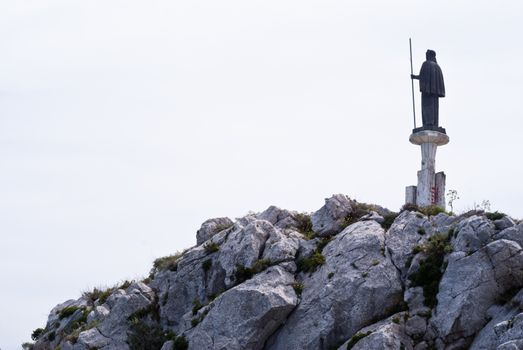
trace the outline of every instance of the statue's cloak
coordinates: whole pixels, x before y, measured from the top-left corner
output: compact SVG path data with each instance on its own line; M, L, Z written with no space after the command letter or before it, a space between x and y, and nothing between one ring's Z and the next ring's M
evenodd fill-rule
M433 95L440 97L445 97L445 90L443 76L441 69L437 63L433 61L427 60L422 65L419 76L420 82L419 86L422 93Z

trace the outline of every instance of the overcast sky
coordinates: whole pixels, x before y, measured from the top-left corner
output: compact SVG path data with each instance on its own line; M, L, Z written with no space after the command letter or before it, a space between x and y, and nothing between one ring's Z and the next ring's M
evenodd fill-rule
M447 188L459 191L458 212L488 199L494 209L523 217L521 156L523 121L521 101L523 95L522 44L522 1L307 1L301 0L249 1L23 0L0 0L0 336L0 349L18 349L36 327L44 327L50 308L89 289L147 275L153 260L195 244L195 232L205 219L220 216L236 217L274 205L301 211L316 211L332 193L344 193L360 201L378 203L396 211L403 203L405 186L415 184L420 164L420 148L407 142L412 126L408 37L413 37L415 71L419 71L427 47L435 50L445 78L447 97L440 101L440 120L452 142L438 150L437 168L447 173Z

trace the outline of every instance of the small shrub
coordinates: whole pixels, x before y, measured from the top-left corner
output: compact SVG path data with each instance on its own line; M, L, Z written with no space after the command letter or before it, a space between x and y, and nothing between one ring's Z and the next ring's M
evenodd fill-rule
M59 312L59 319L61 320L68 317L72 315L78 310L82 309L82 308L75 306L71 306L63 308Z
M258 259L250 268L241 265L237 265L234 276L237 283L241 283L251 278L256 274L264 270L269 267L273 263L268 259Z
M505 214L497 211L495 212L489 212L485 213L485 215L489 220L493 221L501 219L507 215Z
M224 223L222 224L216 225L214 232L218 233L230 228L234 226L234 223Z
M415 254L419 253L423 251L423 249L422 245L415 245L412 250L412 253Z
M132 281L126 280L120 284L116 289L122 289L124 290L128 288L132 283Z
M162 330L159 326L155 325L150 325L145 323L138 319L134 319L130 324L127 341L128 345L131 350L141 350L160 349L167 340L167 333Z
M385 214L383 222L382 221L381 225L383 229L388 230L392 225L395 220L399 214L400 213L390 213L386 215Z
M47 339L50 341L54 341L56 337L56 335L55 331L50 332L47 336Z
M209 302L215 300L218 296L221 293L214 293L207 295L207 297L209 301Z
M97 299L100 305L104 304L110 295L117 289L124 289L128 288L131 282L127 281L124 282L124 283L117 287L113 287L104 289L95 288L91 291L85 292L84 291L83 296L89 299L93 302L97 301Z
M104 304L112 293L114 291L111 289L107 289L101 293L99 298L98 301L100 305Z
M172 340L174 341L173 346L173 350L187 350L188 348L188 342L184 336L179 336Z
M212 260L210 259L205 260L202 264L202 268L205 272L209 271L212 266Z
M372 266L377 266L379 263L379 261L377 260L373 260L372 262Z
M159 321L159 306L157 302L157 300L154 301L154 302L145 307L141 309L139 309L127 317L128 321L141 320L147 317L148 315L153 320Z
M191 320L191 324L193 328L194 327L198 325L200 321L199 320L198 318L194 318Z
M176 253L176 254L163 257L156 259L153 263L153 272L157 272L166 270L175 271L177 270L177 263L178 261L181 257L183 253Z
M434 216L440 213L446 213L446 211L442 208L436 205L431 205L425 207L419 208L419 212L420 211L427 216Z
M427 256L425 259L420 261L419 269L410 275L409 278L413 287L419 286L423 287L424 300L424 304L431 308L435 307L437 304L437 298L436 298L439 288L439 283L443 274L442 270L445 254L452 250L452 247L448 244L449 236L448 234L437 234L430 237L426 243L418 247L418 250L424 252Z
M303 284L299 282L296 282L292 284L293 288L295 292L298 296L302 296L300 295L302 294L304 285Z
M219 245L217 243L213 242L208 242L210 243L205 244L204 249L205 247L206 252L210 254L219 251Z
M300 272L306 272L310 273L315 272L318 268L320 266L324 264L325 262L325 257L317 250L309 257L298 261L297 265L299 273Z
M252 269L254 274L256 274L268 268L272 263L270 259L259 259L253 264Z
M306 214L300 213L294 216L294 218L297 223L296 229L301 233L308 239L310 239L314 238L315 234L313 230L312 225L311 217Z
M316 250L320 252L321 253L326 245L331 241L332 237L324 237L318 242Z
M406 204L401 207L400 212L407 211L412 211L416 212L419 211L419 207L415 204L409 203Z
M192 314L195 315L199 312L197 311L203 307L203 306L198 299L194 299L193 302Z
M359 332L352 336L347 344L347 350L348 350L352 349L357 342L364 338L372 333L373 332L369 331L367 332Z
M360 275L364 278L368 277L369 273L368 275L368 272L364 272Z
M352 206L352 212L351 212L345 216L343 223L341 224L341 228L343 229L352 224L358 221L364 216L370 213L370 211L375 209L375 207L371 205L363 203L358 203L354 202Z
M34 341L37 341L45 332L46 331L42 328L38 328L34 330L31 335L31 339Z
M426 233L425 229L421 227L419 229L418 227L417 233L420 235L425 235Z
M400 322L400 318L399 316L395 316L392 318L392 322L396 324L399 324Z
M253 272L251 268L248 268L242 265L237 265L236 268L234 275L234 280L235 278L236 283L241 283L253 277Z
M327 277L329 278L327 279L331 279L335 274L334 272L330 272Z

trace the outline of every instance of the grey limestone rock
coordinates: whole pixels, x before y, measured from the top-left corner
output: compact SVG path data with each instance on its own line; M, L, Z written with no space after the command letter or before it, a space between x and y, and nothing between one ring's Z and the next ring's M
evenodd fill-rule
M510 300L503 305L496 306L489 309L491 319L476 336L470 348L472 350L503 349L501 346L507 344L514 345L513 341L519 341L523 339L523 315L521 312L523 309L523 290L518 293Z
M404 301L407 303L410 313L414 315L419 314L425 314L431 310L424 305L423 287L414 287L405 289L404 297Z
M197 246L208 240L214 235L226 229L230 228L234 224L232 220L226 217L222 217L220 218L215 218L207 220L202 224L200 229L197 232L196 236L197 242Z
M373 220L381 224L382 222L383 224L384 220L383 216L382 216L375 211L372 211L368 214L364 215L361 219L362 220Z
M170 340L170 341L165 342L160 350L173 350L174 345L174 341Z
M386 247L391 256L392 261L397 268L401 271L404 277L408 269L406 265L407 261L413 257L412 251L415 246L423 243L435 232L426 218L418 213L409 211L403 211L395 220L385 236L385 241Z
M287 316L294 308L298 301L296 294L292 286L294 279L293 275L277 265L258 274L251 279L225 292L210 304L208 313L194 329L187 332L190 348L196 350L202 349L255 350L262 349L266 340L285 320ZM215 329L219 324L219 330Z
M350 339L337 349L340 350L346 350L349 343L352 345L351 350L358 350L391 349L402 349L409 350L413 349L413 341L405 332L404 313L398 313L382 321L364 328L358 331L355 336Z
M488 244L471 255L466 255L462 252L452 253L448 260L448 266L444 274L439 287L439 292L437 296L438 302L434 315L431 320L431 324L437 331L439 337L448 345L465 340L470 342L472 338L488 321L487 309L496 302L499 296L514 288L523 286L523 256L521 247L515 242L506 240L498 240Z
M487 244L492 241L492 238L495 233L495 228L494 224L483 216L473 216L459 223L456 228L457 236L453 244L455 250L471 253L476 251Z
M267 342L267 349L275 350L312 349L326 349L333 345L345 340L374 319L388 316L397 303L402 300L402 289L398 272L384 252L384 232L380 225L373 221L362 221L349 226L341 233L333 238L324 248L325 264L312 274L301 274L303 289L300 303L277 333Z
M340 350L345 350L348 344L354 349L444 349L523 349L523 225L507 217L492 222L481 212L472 212L459 216L450 216L444 213L429 217L417 212L402 211L386 232L380 224L390 212L382 207L358 203L343 195L334 195L310 218L318 237L310 239L297 231L305 222L300 214L273 206L258 214L251 213L234 221L227 218L217 218L205 221L197 234L197 245L166 260L166 265L157 264L147 284L134 282L124 289L113 290L104 302L84 297L57 305L49 315L46 330L33 349L88 350L94 348L105 350L128 349L129 316L140 310L159 310L159 320L149 315L141 319L187 338L190 349L303 350L327 350L343 344ZM452 233L442 244L452 244L453 253L446 247L437 294L437 305L433 310L424 305L423 286L414 287L408 276L419 269L429 255L427 242L433 235ZM173 342L163 339L163 350L173 350ZM303 262L315 260L314 268L306 269ZM423 245L423 249L412 251L416 245Z
M501 230L507 229L507 228L515 226L515 223L513 219L508 216L504 216L500 219L496 220L493 222L496 228L496 229Z
M125 291L121 289L114 293L108 298L107 303L110 307L110 312L96 327L81 333L78 339L78 343L89 348L120 349L127 349L127 335L129 328L127 320L130 315L151 305L154 301L154 293L150 287L140 282L133 282Z
M523 224L520 223L520 224L513 226L507 228L502 230L494 235L495 240L496 239L504 239L511 240L516 242L521 246L523 247Z
M269 221L272 225L278 228L283 229L294 227L298 224L294 217L297 213L282 209L275 206L271 206L263 212L257 215L257 219Z
M272 230L270 233L265 245L262 258L270 260L273 263L277 263L294 261L296 255L300 245L300 243L303 239L301 234L291 230Z
M345 218L353 211L352 202L346 195L337 194L329 198L325 199L325 205L316 212L312 214L311 218L314 232L318 235L321 236L336 234L342 230L345 222Z

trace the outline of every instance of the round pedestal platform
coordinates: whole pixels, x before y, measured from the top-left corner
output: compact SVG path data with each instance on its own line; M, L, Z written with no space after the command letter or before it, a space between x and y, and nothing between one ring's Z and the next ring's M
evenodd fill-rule
M423 130L418 132L417 132L410 135L409 140L412 144L419 145L426 143L433 143L439 146L446 145L449 141L449 137L445 134L437 131L429 130Z

